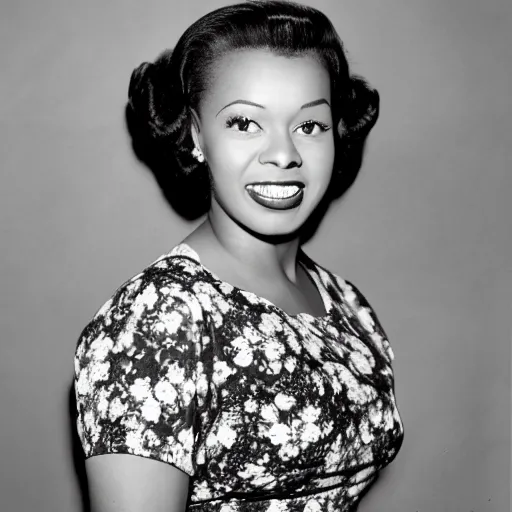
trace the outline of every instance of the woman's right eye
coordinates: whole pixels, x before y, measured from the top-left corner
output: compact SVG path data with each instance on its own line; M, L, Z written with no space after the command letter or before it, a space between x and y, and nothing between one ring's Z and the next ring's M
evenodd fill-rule
M232 116L226 120L226 127L231 128L235 127L236 131L244 132L249 133L257 133L261 129L257 123L246 117L242 116Z

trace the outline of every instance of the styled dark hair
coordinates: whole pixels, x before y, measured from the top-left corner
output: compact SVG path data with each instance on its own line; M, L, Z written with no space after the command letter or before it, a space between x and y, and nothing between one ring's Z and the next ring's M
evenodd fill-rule
M197 110L207 88L217 59L231 51L250 49L264 49L281 56L289 57L310 54L319 59L329 72L331 84L331 105L335 127L335 157L333 177L328 192L329 197L339 197L353 182L361 165L365 139L377 120L379 108L379 94L360 77L351 75L342 42L329 19L317 9L287 1L271 0L249 0L248 2L224 7L210 12L191 25L182 35L174 49L165 51L152 63L144 62L133 71L130 81L126 114L135 152L153 171L166 197L180 214L188 218L195 218L208 211L210 198L210 181L206 162L200 163L191 155L194 145L191 135L191 109Z

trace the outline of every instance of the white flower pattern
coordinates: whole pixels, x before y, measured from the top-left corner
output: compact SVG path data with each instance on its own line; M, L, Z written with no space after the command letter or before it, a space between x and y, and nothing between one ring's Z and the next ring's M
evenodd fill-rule
M75 361L78 430L86 457L108 453L127 453L155 459L174 465L191 476L189 512L352 512L382 468L394 459L403 439L403 427L395 402L391 347L370 305L354 286L322 268L300 251L298 260L314 281L324 300L327 314L318 318L305 314L291 316L264 299L219 280L205 268L189 245L180 244L118 289L84 329L77 345Z

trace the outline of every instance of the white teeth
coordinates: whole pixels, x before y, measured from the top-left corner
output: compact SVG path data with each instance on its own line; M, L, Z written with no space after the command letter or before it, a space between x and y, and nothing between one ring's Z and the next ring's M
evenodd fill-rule
M300 187L296 185L280 185L274 184L270 185L268 184L264 185L254 184L247 187L255 191L259 195L274 199L283 199L291 197L295 195L300 191Z

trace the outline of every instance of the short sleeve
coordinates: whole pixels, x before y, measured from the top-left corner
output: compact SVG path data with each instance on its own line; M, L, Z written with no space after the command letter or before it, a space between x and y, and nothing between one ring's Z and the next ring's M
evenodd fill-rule
M194 446L197 399L196 386L201 368L200 360L202 315L198 301L178 283L141 274L121 287L116 293L99 311L80 336L75 355L75 389L77 401L77 428L86 457L110 453L126 453L159 460L170 464L190 475L195 473Z

